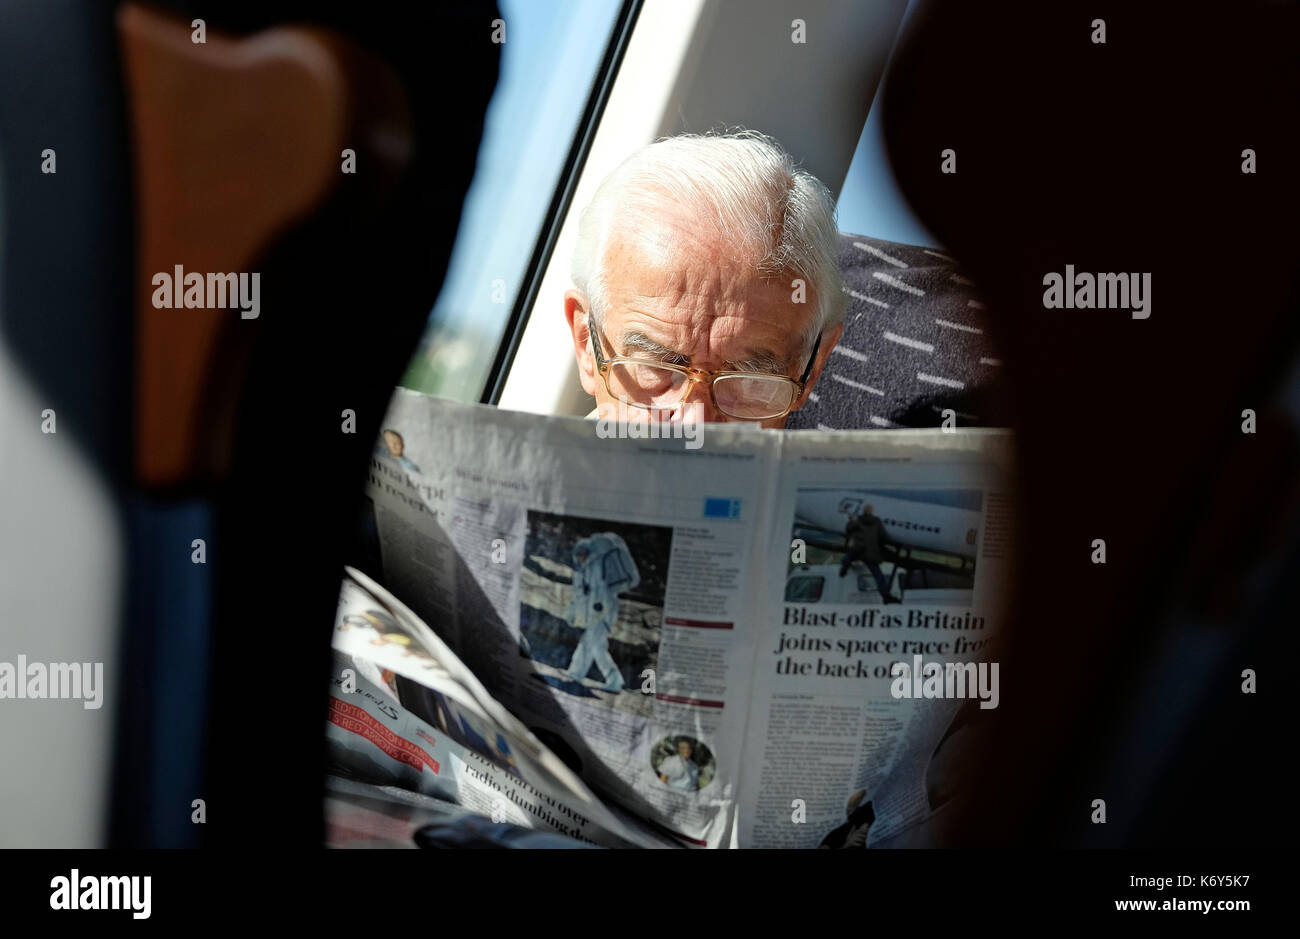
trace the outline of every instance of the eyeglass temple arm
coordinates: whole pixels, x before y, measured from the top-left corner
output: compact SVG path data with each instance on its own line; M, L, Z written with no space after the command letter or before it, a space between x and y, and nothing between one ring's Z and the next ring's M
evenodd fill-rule
M801 386L805 384L810 374L816 359L819 349L822 335L819 331L807 364L799 380Z

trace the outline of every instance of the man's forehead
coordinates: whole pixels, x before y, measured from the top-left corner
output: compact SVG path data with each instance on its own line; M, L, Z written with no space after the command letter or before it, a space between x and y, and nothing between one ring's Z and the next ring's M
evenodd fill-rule
M660 303L676 301L686 306L692 301L706 301L715 306L779 307L783 321L801 313L792 296L796 274L788 272L778 273L763 269L767 251L765 246L733 239L709 225L702 229L667 222L652 217L638 218L635 226L627 222L611 232L603 260L603 270L608 290L624 294L626 299L640 299Z
M623 238L611 243L605 267L608 338L621 346L656 354L695 358L724 355L729 360L771 358L783 361L790 359L814 311L811 297L805 293L805 303L796 302L790 277L765 274L757 270L757 259L730 255L718 248L683 251L682 244L670 251L643 251L637 239Z

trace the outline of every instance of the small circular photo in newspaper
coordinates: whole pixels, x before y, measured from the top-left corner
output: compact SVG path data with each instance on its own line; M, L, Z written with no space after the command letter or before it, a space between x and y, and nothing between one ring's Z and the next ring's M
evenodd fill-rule
M685 735L673 735L662 738L652 749L650 756L651 766L661 784L678 791L693 792L705 788L713 779L716 772L716 762L710 749L696 738Z

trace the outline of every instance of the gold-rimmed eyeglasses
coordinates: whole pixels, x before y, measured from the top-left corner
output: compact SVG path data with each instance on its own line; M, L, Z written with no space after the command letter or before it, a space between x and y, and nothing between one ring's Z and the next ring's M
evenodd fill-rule
M769 373L729 370L710 371L642 358L604 355L604 340L595 329L590 329L591 339L597 367L611 396L637 408L649 411L673 411L685 402L698 382L707 382L712 403L718 411L736 420L761 421L777 419L789 413L801 396L819 350L821 335L817 337L805 368L799 379Z

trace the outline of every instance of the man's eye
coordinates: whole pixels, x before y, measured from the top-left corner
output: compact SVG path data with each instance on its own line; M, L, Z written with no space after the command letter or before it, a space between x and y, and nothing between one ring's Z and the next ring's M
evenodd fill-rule
M650 390L670 387L676 375L673 371L651 365L638 365L630 365L629 372L634 382L640 387Z

